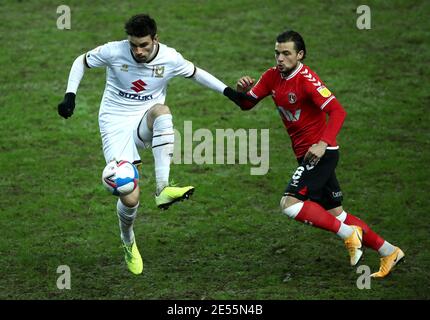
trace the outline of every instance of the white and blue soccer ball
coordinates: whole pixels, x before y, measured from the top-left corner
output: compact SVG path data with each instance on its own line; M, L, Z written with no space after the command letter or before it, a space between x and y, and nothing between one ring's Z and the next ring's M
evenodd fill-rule
M102 181L105 188L112 194L118 196L122 196L127 195L134 191L138 185L139 177L138 171L136 167L131 163L127 161L118 161L114 160L107 164L103 171L102 177Z

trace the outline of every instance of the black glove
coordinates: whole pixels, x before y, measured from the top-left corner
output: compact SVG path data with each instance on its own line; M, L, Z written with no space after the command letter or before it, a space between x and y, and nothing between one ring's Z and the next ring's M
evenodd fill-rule
M223 92L223 94L236 104L239 106L240 106L240 103L241 97L240 93L233 89L229 87L226 87Z
M245 110L243 105L242 102L246 100L250 101L251 103L255 104L259 101L251 96L250 96L245 93L239 92L229 87L226 87L223 92L223 94L227 97L242 109Z
M64 118L66 119L69 117L71 117L74 111L75 105L75 99L76 95L74 93L68 92L67 94L66 92L64 99L58 106L58 114Z

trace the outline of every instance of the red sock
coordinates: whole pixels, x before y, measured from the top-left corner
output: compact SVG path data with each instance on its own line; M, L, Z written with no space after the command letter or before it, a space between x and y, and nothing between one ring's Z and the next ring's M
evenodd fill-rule
M316 203L311 201L304 201L303 207L295 218L297 220L303 222L312 224L313 226L337 233L341 225L341 222L323 208L323 207Z
M355 225L361 227L363 231L363 243L364 245L377 251L383 244L385 240L377 234L372 230L370 228L366 223L355 216L348 213L345 220L344 221L345 224L350 225Z

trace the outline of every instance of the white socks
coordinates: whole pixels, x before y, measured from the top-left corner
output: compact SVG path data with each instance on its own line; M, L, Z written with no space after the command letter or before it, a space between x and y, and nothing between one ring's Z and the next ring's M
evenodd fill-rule
M344 210L341 214L336 217L341 223L341 225L339 230L337 233L342 239L346 239L347 238L352 234L353 230L350 226L345 224L344 222L346 218L347 214Z
M339 215L335 217L342 222L344 222L347 217L347 213L345 211L341 211L343 212Z
M383 244L378 250L378 253L382 256L384 257L389 255L393 253L395 250L397 248L385 240ZM344 211L342 211L342 213L336 217L336 218L342 222L344 222L347 217L347 213Z
M384 257L390 255L395 251L396 247L389 243L390 242L384 241L383 245L378 249L378 253L382 256Z
M173 155L174 145L174 135L172 118L172 114L164 114L159 116L154 120L153 127L152 148L154 159L157 190L156 191L157 195L161 192L164 187L168 185L169 180L170 166Z
M134 239L133 224L137 214L137 209L139 204L131 208L126 206L122 203L120 199L118 199L117 206L117 213L119 220L119 225L121 232L121 238L125 243L129 245L129 244L133 243Z
M344 240L350 236L351 236L354 231L354 229L350 226L342 222L341 223L340 227L337 233L337 235L341 237Z

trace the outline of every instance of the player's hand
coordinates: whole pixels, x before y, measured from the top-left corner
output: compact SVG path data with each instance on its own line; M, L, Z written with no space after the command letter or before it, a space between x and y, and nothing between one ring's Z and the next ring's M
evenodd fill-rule
M71 117L74 111L75 105L75 99L76 95L74 93L68 92L67 94L66 92L64 99L58 106L58 114L64 118L66 119L69 117Z
M238 92L246 93L247 92L251 89L254 84L255 81L256 80L248 76L243 76L237 81L236 88Z
M309 149L306 154L304 158L304 162L309 162L310 165L316 165L324 154L328 145L325 141L321 141L317 144L313 144Z

